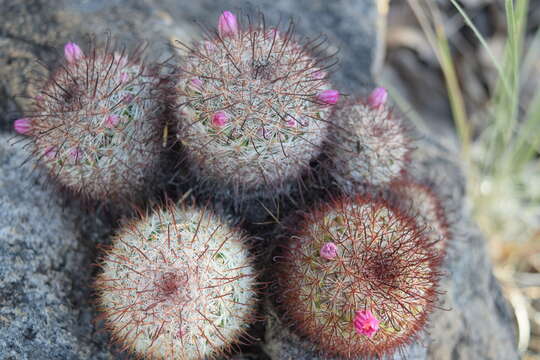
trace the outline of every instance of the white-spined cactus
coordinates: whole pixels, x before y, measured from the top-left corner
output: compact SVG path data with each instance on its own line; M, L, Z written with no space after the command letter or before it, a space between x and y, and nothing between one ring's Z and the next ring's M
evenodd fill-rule
M114 238L111 248L104 257L101 265L102 271L96 282L99 306L114 339L136 356L154 359L202 359L211 358L224 352L237 342L253 319L255 310L256 288L255 272L243 233L231 227L207 209L200 210L190 207L170 206L166 209L158 210L122 229Z
M329 112L340 96L337 90L332 90L325 73L327 59L318 58L314 53L323 47L325 41L316 39L300 45L294 37L292 24L287 31L281 32L276 28L267 28L263 22L241 26L234 14L227 11L220 16L216 33L190 47L186 45L179 71L179 79L176 87L179 119L177 129L177 135L186 152L192 169L202 181L209 179L217 183L227 185L241 192L263 188L272 188L274 192L287 179L297 177L321 151L321 145L327 133Z

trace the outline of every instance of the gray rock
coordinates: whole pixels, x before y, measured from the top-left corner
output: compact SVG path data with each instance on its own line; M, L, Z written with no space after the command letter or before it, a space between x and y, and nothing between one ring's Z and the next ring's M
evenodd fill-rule
M99 255L96 244L105 243L112 229L108 219L83 213L76 202L64 203L55 191L43 189L44 176L29 165L20 167L27 155L20 145L10 148L5 135L0 140L0 226L0 359L109 359L123 357L108 346L109 336L93 323L97 313L91 302L91 284L95 274L92 265ZM11 123L29 105L27 100L16 95L33 96L32 79L36 58L52 65L66 40L83 40L87 32L100 35L107 31L131 45L141 39L149 40L151 58L164 59L175 52L170 46L176 39L189 42L199 31L196 21L213 26L220 12L226 9L263 10L270 24L294 16L299 34L312 36L327 33L332 49L341 48L340 64L333 77L337 85L346 91L364 94L372 85L371 69L378 54L376 2L360 0L263 0L250 2L235 0L214 1L208 0L127 0L59 1L31 0L20 2L0 0L0 131L10 131ZM482 238L472 223L463 196L463 180L454 161L456 156L427 141L419 145L417 177L432 179L440 188L452 218L454 238L445 265L449 273L440 286L447 293L442 297L441 306L452 310L434 312L431 321L431 334L420 344L410 345L403 359L516 359L517 355L513 338L512 319L492 273ZM310 345L283 326L271 308L267 307L268 319L263 341L248 349L246 356L238 355L234 359L317 359Z
M83 358L104 359L114 358L106 348L107 335L97 333L92 321L96 313L91 302L91 286L94 269L92 263L96 256L96 245L109 228L98 220L85 215L73 205L64 204L55 192L46 189L43 183L44 176L29 164L20 167L28 155L22 148L22 144L11 146L7 136L1 135L0 141L0 254L0 359L79 359Z

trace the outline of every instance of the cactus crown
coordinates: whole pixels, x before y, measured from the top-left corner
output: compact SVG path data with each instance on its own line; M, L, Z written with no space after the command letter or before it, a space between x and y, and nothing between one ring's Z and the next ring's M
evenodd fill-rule
M34 111L29 118L29 128L26 134L31 136L34 144L34 153L62 185L89 198L103 199L130 196L136 188L141 188L145 176L157 161L157 155L160 151L159 140L161 129L159 118L160 106L153 95L159 81L140 60L145 47L140 47L130 54L125 50L116 50L109 38L104 46L98 46L93 43L86 54L74 43L67 43L64 50L65 61L51 73L48 81L44 84L34 102Z
M282 290L281 297L283 308L300 332L308 337L324 352L349 358L361 356L375 357L392 352L413 340L423 327L436 298L436 285L439 275L440 255L416 225L414 221L381 200L373 201L357 197L336 200L302 217L291 239L292 243L286 248L278 281ZM335 246L335 255L331 257L325 256L329 242Z
M157 359L201 359L215 356L223 352L243 334L254 314L255 288L255 275L248 250L244 244L244 236L223 222L209 211L170 206L167 210L159 210L150 216L133 223L114 238L112 246L102 261L102 271L95 283L99 293L99 303L105 319L116 340L139 356L146 356Z
M329 58L320 58L311 54L324 51L324 39L314 39L301 46L296 41L292 23L284 33L275 28L266 28L264 21L241 26L233 14L226 12L220 18L217 32L193 47L187 46L177 87L178 99L182 116L179 122L178 137L187 149L196 169L202 172L204 176L228 182L242 188L254 188L267 184L279 184L287 177L297 175L320 150L320 146L326 132L329 106L335 103L339 95L336 90L331 90L325 74Z

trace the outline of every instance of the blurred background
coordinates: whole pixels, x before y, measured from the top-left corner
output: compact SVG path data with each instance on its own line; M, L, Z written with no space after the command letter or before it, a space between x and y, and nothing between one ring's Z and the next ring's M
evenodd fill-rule
M503 286L505 295L511 304L518 330L518 345L524 359L540 359L540 93L539 88L540 68L540 0L379 0L379 11L386 15L386 50L378 65L379 82L388 88L398 107L424 131L428 127L440 134L442 140L460 151L468 182L469 205L487 240L489 251L495 266L495 274Z

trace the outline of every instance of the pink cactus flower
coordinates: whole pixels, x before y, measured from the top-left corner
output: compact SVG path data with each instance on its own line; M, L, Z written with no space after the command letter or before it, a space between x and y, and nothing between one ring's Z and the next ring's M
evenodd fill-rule
M66 59L69 63L74 63L82 58L84 55L80 47L76 44L72 42L68 42L64 47L64 55Z
M107 128L113 128L117 126L118 125L120 121L120 117L118 115L112 114L105 119L104 126Z
M292 127L297 127L298 123L296 120L296 119L289 115L289 116L286 117L287 121L286 122L286 126L289 127L294 128Z
M15 120L14 124L14 128L17 133L22 134L27 134L31 129L31 123L30 119L26 118L23 118Z
M317 95L317 100L321 102L329 105L333 105L337 103L339 99L340 93L339 95L339 91L335 90L326 90L324 91L323 91Z
M226 112L222 111L217 111L219 112L214 113L212 117L212 124L216 127L220 128L225 126L228 122L230 117Z
M359 310L361 311L356 311L354 320L353 322L355 330L360 334L365 335L371 338L378 330L380 321L376 319L374 315L368 310Z
M201 90L202 89L203 81L201 79L197 78L194 78L190 80L189 85L193 88L197 90Z
M377 87L379 88L374 89L372 93L369 95L368 100L368 105L371 107L376 109L379 108L386 103L388 97L388 93L386 89L382 87Z
M42 101L44 98L44 96L40 94L39 94L35 96L35 100L38 101Z
M220 16L218 20L218 32L221 37L229 36L233 36L239 33L239 28L237 18L232 12L228 11L224 11Z
M337 255L337 245L332 242L327 242L321 247L320 252L320 256L325 259L330 260L334 259Z

